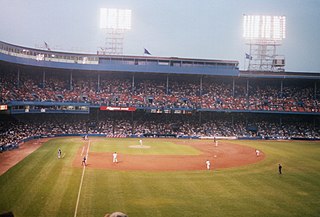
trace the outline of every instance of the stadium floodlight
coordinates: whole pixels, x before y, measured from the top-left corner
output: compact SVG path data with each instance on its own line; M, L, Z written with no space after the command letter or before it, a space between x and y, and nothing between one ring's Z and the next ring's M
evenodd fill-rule
M283 67L279 67L279 64L275 64L277 55L276 52L276 47L282 45L282 40L286 38L286 16L277 16L255 15L244 15L243 20L243 36L247 43L250 47L249 57L249 61L248 70L272 71L279 70L283 71L284 64L283 65ZM284 63L284 56L281 59L283 63Z
M103 48L101 47L102 52L97 51L99 52L97 53L106 54L114 54L118 55L123 53L123 46L124 34L125 32L130 30L131 28L131 10L127 9L102 8L100 8L100 28L102 29L106 29L106 40L105 47Z
M130 30L131 28L131 10L125 9L115 9L101 8L100 11L100 28L103 29L111 29L126 30Z
M285 38L286 34L285 30L286 24L286 17L284 16L273 16L251 15L244 15L244 20L243 25L244 29L243 36L245 39L252 40L260 40L265 41L263 40L272 41L280 41Z

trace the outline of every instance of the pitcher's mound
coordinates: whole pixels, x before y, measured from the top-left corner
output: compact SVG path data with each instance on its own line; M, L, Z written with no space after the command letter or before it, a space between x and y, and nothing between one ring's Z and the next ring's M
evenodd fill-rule
M150 146L140 145L131 145L133 146L129 146L129 148L135 148L146 149L150 148Z

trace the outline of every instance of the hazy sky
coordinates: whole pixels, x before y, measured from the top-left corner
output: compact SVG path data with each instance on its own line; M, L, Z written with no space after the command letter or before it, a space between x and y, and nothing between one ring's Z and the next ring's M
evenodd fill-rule
M243 70L244 56L249 49L242 36L242 30L243 14L280 15L285 15L287 23L287 36L282 46L277 49L278 53L286 56L286 71L313 71L320 72L320 0L102 0L0 0L0 40L10 43L30 47L40 47L46 41L52 49L71 51L83 51L95 53L99 47L105 44L104 30L99 29L99 11L101 7L109 8L132 9L132 29L125 34L124 49L124 54L133 55L143 55L143 47L147 48L153 56L202 58L232 60L238 60Z

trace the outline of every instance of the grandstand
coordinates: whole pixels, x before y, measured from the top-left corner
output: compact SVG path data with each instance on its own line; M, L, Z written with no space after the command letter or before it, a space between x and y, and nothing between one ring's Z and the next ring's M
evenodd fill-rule
M320 139L320 133L320 73L241 71L238 67L238 61L165 57L111 55L68 53L36 49L0 42L0 102L2 111L0 111L0 142L1 150L13 148L23 140L40 136L97 134L110 137L159 137L202 138L225 137L265 139Z

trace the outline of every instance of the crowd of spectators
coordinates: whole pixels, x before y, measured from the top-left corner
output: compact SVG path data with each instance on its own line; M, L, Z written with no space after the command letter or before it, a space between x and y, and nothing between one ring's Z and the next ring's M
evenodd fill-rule
M0 102L21 101L44 101L67 102L84 102L96 105L144 107L171 108L205 109L216 110L241 110L264 111L307 112L320 113L319 90L316 90L313 84L307 85L302 84L298 85L285 85L280 89L280 85L275 86L273 81L264 82L257 84L251 84L247 87L246 82L240 81L236 81L234 87L231 81L216 80L213 78L205 79L201 85L199 80L186 79L182 80L178 78L171 79L168 83L163 79L153 79L146 77L133 82L131 77L103 77L98 81L95 76L84 77L80 76L71 78L58 76L49 76L43 80L40 75L35 76L30 74L21 74L18 80L16 75L4 73L0 76Z
M130 76L102 76L98 78L92 75L82 75L72 76L61 74L49 74L45 75L37 72L16 74L2 71L0 75L0 103L16 101L84 102L92 105L129 106L144 108L174 108L218 110L269 111L301 112L320 113L320 91L316 89L316 85L311 82L290 83L280 84L279 80L256 81L251 79L248 84L246 79L236 79L234 84L232 80L210 77L206 77L202 81L189 77L172 77L168 80L156 77L141 76L134 79ZM251 124L244 120L231 121L224 118L204 118L200 122L198 117L188 116L184 119L182 115L171 115L168 120L166 115L153 115L143 115L139 118L121 117L123 118L107 117L96 120L85 115L82 117L73 115L59 116L44 115L43 119L35 118L31 115L27 115L23 120L10 118L10 121L0 121L0 148L12 144L17 144L24 139L34 136L64 134L102 134L112 137L173 135L179 137L207 136L212 137L224 136L274 138L289 138L293 137L306 138L320 138L319 128L313 123L308 122L290 123L281 123L269 120L252 121Z
M108 137L125 137L134 136L139 137L147 136L160 137L164 136L185 137L254 137L265 138L288 139L293 137L297 138L320 139L320 127L309 121L302 121L281 123L273 120L251 120L249 123L246 119L229 120L225 118L206 118L201 121L196 117L190 116L186 118L182 115L171 115L168 117L164 115L142 115L133 119L121 116L106 117L102 117L98 120L91 117L79 115L48 115L44 114L36 117L32 115L23 116L23 118L15 119L11 117L8 120L0 122L0 149L12 144L19 144L19 142L33 136L51 136L59 134L102 134Z

